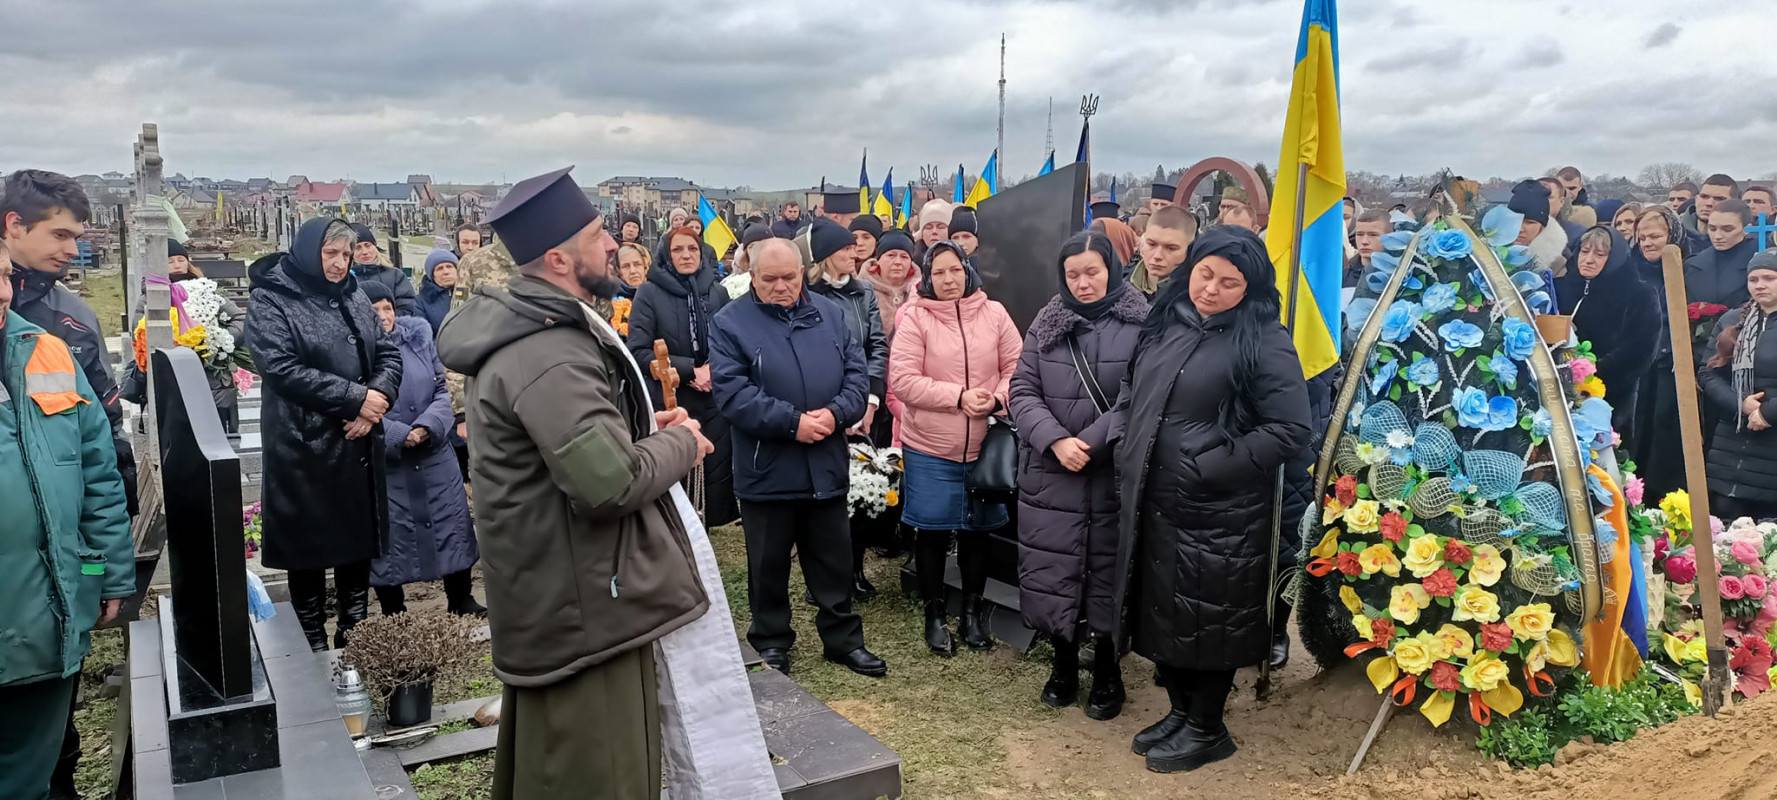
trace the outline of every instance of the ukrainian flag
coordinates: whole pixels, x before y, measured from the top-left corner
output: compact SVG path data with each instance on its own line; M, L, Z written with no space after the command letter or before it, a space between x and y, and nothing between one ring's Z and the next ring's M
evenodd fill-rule
M718 259L726 255L729 248L737 243L738 239L727 224L717 213L711 204L700 194L698 199L697 212L704 227L703 236L704 242L712 248Z
M1336 0L1305 0L1291 91L1266 243L1276 272L1284 310L1305 375L1310 378L1337 363L1339 354L1341 279L1344 253L1343 200L1346 190L1339 102L1338 48ZM1292 254L1300 261L1297 308L1289 309ZM1294 226L1300 204L1303 228L1298 243ZM1298 186L1299 173L1306 175L1306 185Z
M978 209L980 203L994 194L994 187L998 184L997 167L997 148L990 157L980 176L969 193L963 201L962 205Z
M892 219L895 213L893 196L892 167L881 189L877 195L872 206L868 206L868 213L878 216L887 216Z

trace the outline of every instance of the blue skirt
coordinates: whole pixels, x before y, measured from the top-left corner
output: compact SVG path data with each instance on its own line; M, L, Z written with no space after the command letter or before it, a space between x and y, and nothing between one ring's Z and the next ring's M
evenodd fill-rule
M984 503L971 496L966 489L967 465L929 455L910 448L904 448L903 488L905 497L902 519L904 525L921 530L956 530L981 531L997 529L1008 524L1008 511L1004 504Z

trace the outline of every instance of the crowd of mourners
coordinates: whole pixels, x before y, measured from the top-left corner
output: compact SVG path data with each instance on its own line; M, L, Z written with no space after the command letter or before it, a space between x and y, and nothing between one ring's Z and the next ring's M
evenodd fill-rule
M1197 211L1168 202L1175 187L1155 185L1153 199L1126 219L1116 204L1094 204L1092 222L1044 263L1061 289L1023 330L983 286L975 252L992 237L969 207L931 199L909 221L860 213L855 194L831 194L813 215L788 202L775 220L748 219L730 253L713 252L696 215L674 208L653 240L631 214L559 230L511 211L497 243L472 224L427 257L417 281L392 265L370 227L322 217L303 223L286 249L252 263L250 303L221 311L263 380L263 564L286 571L295 614L315 651L344 646L375 595L385 615L406 610L404 585L441 580L451 613L492 617L497 670L508 684L542 686L628 653L672 629L702 594L652 533L675 525L655 504L692 462L704 524L742 523L747 555L748 640L768 667L792 671L792 561L801 566L824 658L865 676L885 676L889 665L868 649L856 604L873 599L866 554L909 555L933 656L993 649L986 594L994 531L1015 539L1022 620L1056 645L1042 703L1072 705L1088 672L1087 716L1111 720L1125 702L1119 657L1130 650L1154 662L1171 708L1132 743L1156 771L1192 770L1235 753L1222 714L1239 668L1289 659L1288 606L1271 597L1274 547L1286 568L1300 546L1291 523L1275 546L1274 476L1285 474L1282 521L1302 515L1338 368L1305 381L1287 330L1258 212L1238 187ZM79 757L69 713L90 627L108 622L133 591L134 460L120 402L140 400L141 375L113 375L94 312L62 282L91 209L66 176L26 169L8 177L0 203L0 495L10 521L0 539L0 581L17 597L0 614L0 698L13 722L0 727L0 796L36 798ZM1760 349L1777 306L1777 254L1754 228L1772 209L1773 191L1719 175L1670 188L1663 204L1590 199L1581 173L1571 168L1514 186L1507 206L1525 218L1519 241L1552 279L1550 302L1591 345L1623 439L1653 497L1684 486L1676 371L1697 370L1712 506L1723 516L1777 517L1777 458L1771 448L1777 347ZM1436 196L1380 210L1347 198L1347 298L1375 296L1389 276L1374 264L1384 236L1442 213ZM850 441L901 450L896 533L874 541L850 524ZM622 336L620 346L585 351L598 370L515 354L515 342L551 339L565 326ZM1696 364L1674 363L1662 269L1671 246L1681 257ZM986 458L1015 429L1015 491L981 491ZM585 523L604 538L563 562L561 532ZM179 242L168 243L168 282L203 277ZM564 620L558 609L580 601L594 590L611 596L604 614ZM211 385L223 421L233 427L233 383ZM477 562L488 572L486 608L471 592Z

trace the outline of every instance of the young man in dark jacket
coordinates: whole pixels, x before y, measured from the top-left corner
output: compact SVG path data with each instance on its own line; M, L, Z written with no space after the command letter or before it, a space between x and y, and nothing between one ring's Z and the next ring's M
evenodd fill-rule
M844 313L834 302L805 290L800 254L793 243L774 240L762 243L754 254L752 292L725 307L711 325L712 380L717 407L732 426L735 481L748 547L749 602L754 616L748 639L768 665L787 673L794 640L789 596L790 552L794 545L818 610L816 620L826 658L864 676L886 676L887 664L865 648L861 620L852 610L851 549L849 530L849 455L843 431L863 418L870 385L863 350L846 325Z
M591 307L616 289L607 246L613 244L585 196L563 170L518 183L489 218L522 273L503 288L483 286L445 322L438 341L443 364L467 376L466 409L472 447L470 467L477 490L475 509L493 638L495 674L506 684L493 790L495 800L598 797L639 800L661 796L662 710L670 686L656 683L655 642L720 608L697 571L686 508L673 490L713 448L682 409L654 413L639 370L615 332ZM731 621L723 618L728 645L733 645Z

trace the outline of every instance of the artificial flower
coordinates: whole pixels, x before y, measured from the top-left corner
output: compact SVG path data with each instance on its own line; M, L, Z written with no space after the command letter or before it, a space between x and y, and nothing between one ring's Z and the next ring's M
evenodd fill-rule
M1379 336L1383 342L1396 343L1404 341L1411 335L1419 322L1423 312L1421 304L1405 300L1397 300L1385 311Z
M1438 691L1449 692L1459 691L1461 687L1460 669L1448 661L1439 661L1431 667L1428 680L1432 687Z
M1434 597L1451 597L1457 589L1457 581L1452 572L1446 567L1441 567L1423 579L1422 584L1428 593ZM1423 539L1432 537L1420 537Z
M1541 641L1547 638L1548 632L1552 629L1555 617L1550 604L1545 603L1523 605L1514 610L1506 617L1506 622L1518 639L1529 641Z
M1433 656L1431 648L1426 640L1420 637L1408 637L1395 642L1391 653L1398 669L1413 675L1420 675L1427 671L1437 659Z
M1481 637L1479 643L1483 649L1496 652L1502 652L1510 647L1514 639L1514 635L1509 626L1504 623L1495 622L1481 625Z
M1446 563L1459 566L1469 563L1473 557L1472 549L1458 539L1453 538L1446 541L1444 548L1444 558Z
M1626 501L1632 506L1641 506L1643 502L1645 489L1645 481L1639 477L1632 477L1625 483L1623 490Z
M1344 512L1343 519L1348 529L1355 533L1369 533L1377 531L1380 517L1380 510L1378 502L1374 500L1358 500L1348 509Z
M1332 497L1327 499L1323 505L1322 520L1322 525L1328 525L1339 519L1345 512L1347 505L1340 502L1337 497Z
M1371 379L1369 386L1369 390L1372 395L1379 397L1384 396L1396 375L1398 371L1395 360L1391 358L1387 361L1380 364Z
M1730 548L1730 554L1741 564L1750 566L1762 564L1762 557L1759 551L1759 547L1755 542L1744 540L1734 541Z
M1491 653L1483 651L1470 660L1467 668L1461 670L1460 676L1464 685L1473 690L1485 692L1492 690L1510 679L1511 667Z
M1334 558L1338 551L1339 529L1330 527L1316 546L1310 551L1310 555L1316 558Z
M1444 566L1443 549L1436 537L1427 535L1414 538L1408 544L1406 554L1402 561L1404 565L1416 578L1423 579Z
M1489 408L1487 391L1472 387L1461 387L1453 393L1452 404L1457 412L1459 424L1464 427L1482 428L1489 423Z
M1335 555L1336 569L1347 577L1354 577L1362 573L1362 567L1357 554L1350 551L1340 551Z
M1532 436L1545 439L1552 434L1553 422L1551 414L1544 408L1539 408L1531 417L1530 431Z
M1663 498L1658 505L1672 529L1683 531L1690 531L1692 527L1690 498L1687 491L1681 489L1672 491Z
M1742 576L1741 581L1745 597L1755 599L1763 599L1769 590L1769 585L1766 578L1755 573Z
M1339 588L1339 593L1341 601L1348 611L1355 615L1362 615L1364 608L1363 603L1351 586L1342 584Z
M1463 320L1458 319L1450 321L1439 327L1437 332L1447 351L1453 352L1478 346L1484 338L1484 331L1478 327Z
M1448 721L1455 708L1455 694L1451 692L1439 691L1433 691L1420 706L1420 713L1437 728Z
M1495 622L1500 619L1500 609L1498 597L1489 591L1474 584L1462 586L1453 597L1454 612L1451 619L1460 622L1470 620L1483 623Z
M1359 637L1367 641L1374 641L1374 636L1372 622L1366 615L1359 613L1352 616L1352 623L1357 632Z
M1668 658L1675 664L1683 665L1688 657L1687 643L1671 633L1667 633L1662 636L1663 648Z
M1357 500L1357 478L1353 475L1343 475L1335 482L1335 497L1342 506L1349 507Z
M1444 645L1452 657L1467 659L1473 657L1475 641L1472 635L1462 627L1446 623L1434 634Z
M1594 398L1603 398L1606 394L1606 385L1595 375L1576 387L1578 392L1582 395Z
M1697 568L1693 557L1689 555L1679 555L1675 554L1668 557L1665 562L1665 571L1668 579L1679 584L1689 584L1697 578Z
M1510 429L1516 426L1519 418L1517 399L1504 395L1489 397L1486 422L1478 427L1486 431L1498 431Z
M1489 544L1482 544L1472 547L1473 562L1470 567L1468 578L1471 583L1486 587L1494 586L1500 579L1507 565L1496 546Z
M1403 584L1392 587L1389 608L1391 617L1401 623L1410 625L1418 621L1421 611L1431 604L1431 597L1420 584Z
M1576 644L1567 633L1556 628L1550 630L1546 641L1548 662L1557 666L1572 667L1579 665L1579 652Z
M1421 356L1413 361L1406 369L1406 377L1410 384L1417 386L1430 386L1439 382L1441 375L1439 366L1435 360Z
M1396 682L1400 674L1394 656L1385 654L1372 660L1365 668L1366 674L1374 687L1379 694L1387 691L1390 686Z
M1718 593L1722 600L1737 600L1745 596L1744 588L1740 579L1732 575L1722 575L1718 580Z
M1358 560L1365 575L1372 575L1381 572L1391 577L1399 577L1402 564L1388 544L1375 544L1368 547L1358 554Z
M1424 642L1433 658L1440 660L1447 659L1452 656L1452 642L1445 640L1430 632L1421 632L1415 637Z
M1390 449L1400 449L1411 448L1414 443L1414 438L1411 433L1405 430L1395 430L1389 432L1386 437L1385 442Z
M1454 260L1464 258L1472 253L1472 245L1467 236L1460 231L1452 230L1441 230L1421 237L1420 252L1428 257L1446 260Z
M1399 512L1391 511L1383 515L1379 523L1379 531L1382 537L1389 542L1396 543L1400 542L1405 534L1408 524L1404 517Z
M1516 317L1505 317L1502 326L1502 348L1505 354L1514 361L1524 361L1531 355L1539 340L1538 333L1533 325Z
M1428 314L1438 314L1454 309L1459 299L1458 295L1459 283L1435 283L1426 289L1421 299L1423 306L1423 311ZM1419 382L1428 386L1430 382Z
M1487 367L1494 375L1497 382L1509 389L1515 388L1518 376L1518 367L1511 359L1503 354L1497 352L1487 360Z
M1371 636L1372 640L1386 643L1392 641L1396 634L1396 627L1394 621L1386 617L1371 619Z

